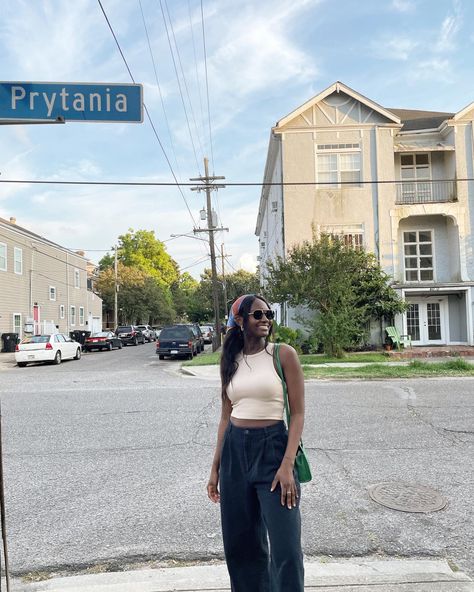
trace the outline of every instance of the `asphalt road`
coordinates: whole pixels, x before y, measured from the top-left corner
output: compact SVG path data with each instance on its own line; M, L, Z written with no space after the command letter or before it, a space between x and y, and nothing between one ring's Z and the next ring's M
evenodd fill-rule
M179 560L206 559L222 555L218 508L207 500L205 489L211 461L220 406L218 382L180 375L178 361L158 361L152 344L84 355L82 359L58 365L8 369L0 374L8 541L12 572L75 570L96 564L121 565L169 558ZM474 576L473 535L474 470L474 379L435 380L308 382L305 439L315 479L302 487L303 545L307 555L356 556L375 555L447 557L468 574ZM388 481L431 486L448 498L447 508L427 515L393 511L374 503L367 494L368 485Z

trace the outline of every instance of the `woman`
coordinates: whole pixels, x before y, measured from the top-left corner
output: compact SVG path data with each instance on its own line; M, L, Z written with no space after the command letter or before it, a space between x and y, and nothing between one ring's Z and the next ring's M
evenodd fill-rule
M207 489L209 498L214 502L220 501L224 549L233 592L304 592L304 572L300 538L301 526L299 507L300 488L294 469L294 462L304 424L304 384L302 370L295 350L287 345L281 345L279 354L287 385L291 417L291 423L288 433L283 421L284 405L282 384L275 367L274 345L268 342L272 332L273 312L265 299L258 295L244 295L237 299L232 306L221 358L222 408L215 453Z

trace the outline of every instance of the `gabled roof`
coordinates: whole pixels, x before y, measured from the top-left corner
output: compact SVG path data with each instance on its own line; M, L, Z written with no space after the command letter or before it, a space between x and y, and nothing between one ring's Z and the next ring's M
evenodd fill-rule
M474 110L474 102L471 102L471 103L455 114L454 113L453 119L456 120L463 119L464 116L469 112Z
M399 117L403 124L402 131L408 131L432 129L436 129L445 121L454 117L454 113L406 109L390 108L390 111Z
M332 94L342 92L362 103L374 111L377 112L391 121L396 124L401 124L399 117L390 111L352 89L340 81L336 81L336 82L289 114L278 121L275 127L277 128L281 127L327 97Z

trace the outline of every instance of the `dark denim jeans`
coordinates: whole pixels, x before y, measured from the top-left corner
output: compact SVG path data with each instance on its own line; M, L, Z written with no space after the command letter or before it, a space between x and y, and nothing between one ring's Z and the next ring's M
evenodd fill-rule
M230 423L225 434L221 456L220 475L221 513L224 547L227 565L230 576L232 592L304 592L304 572L301 545L301 522L298 497L297 508L289 509L281 504L280 486L270 493L271 484L283 458L287 443L287 431L283 421L266 428L239 428ZM301 487L297 481L298 495Z

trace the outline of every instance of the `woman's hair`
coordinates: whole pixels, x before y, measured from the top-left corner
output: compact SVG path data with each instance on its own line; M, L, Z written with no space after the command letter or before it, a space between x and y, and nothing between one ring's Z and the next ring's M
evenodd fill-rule
M222 397L225 398L226 394L226 389L238 368L238 363L236 360L237 355L243 350L245 330L248 324L248 318L252 305L255 300L261 300L270 308L269 302L262 296L257 294L253 294L245 297L240 305L238 313L243 319L243 331L240 326L229 328L224 339L220 364L220 369L222 385ZM269 333L265 340L265 348L267 345L274 326L271 324Z

